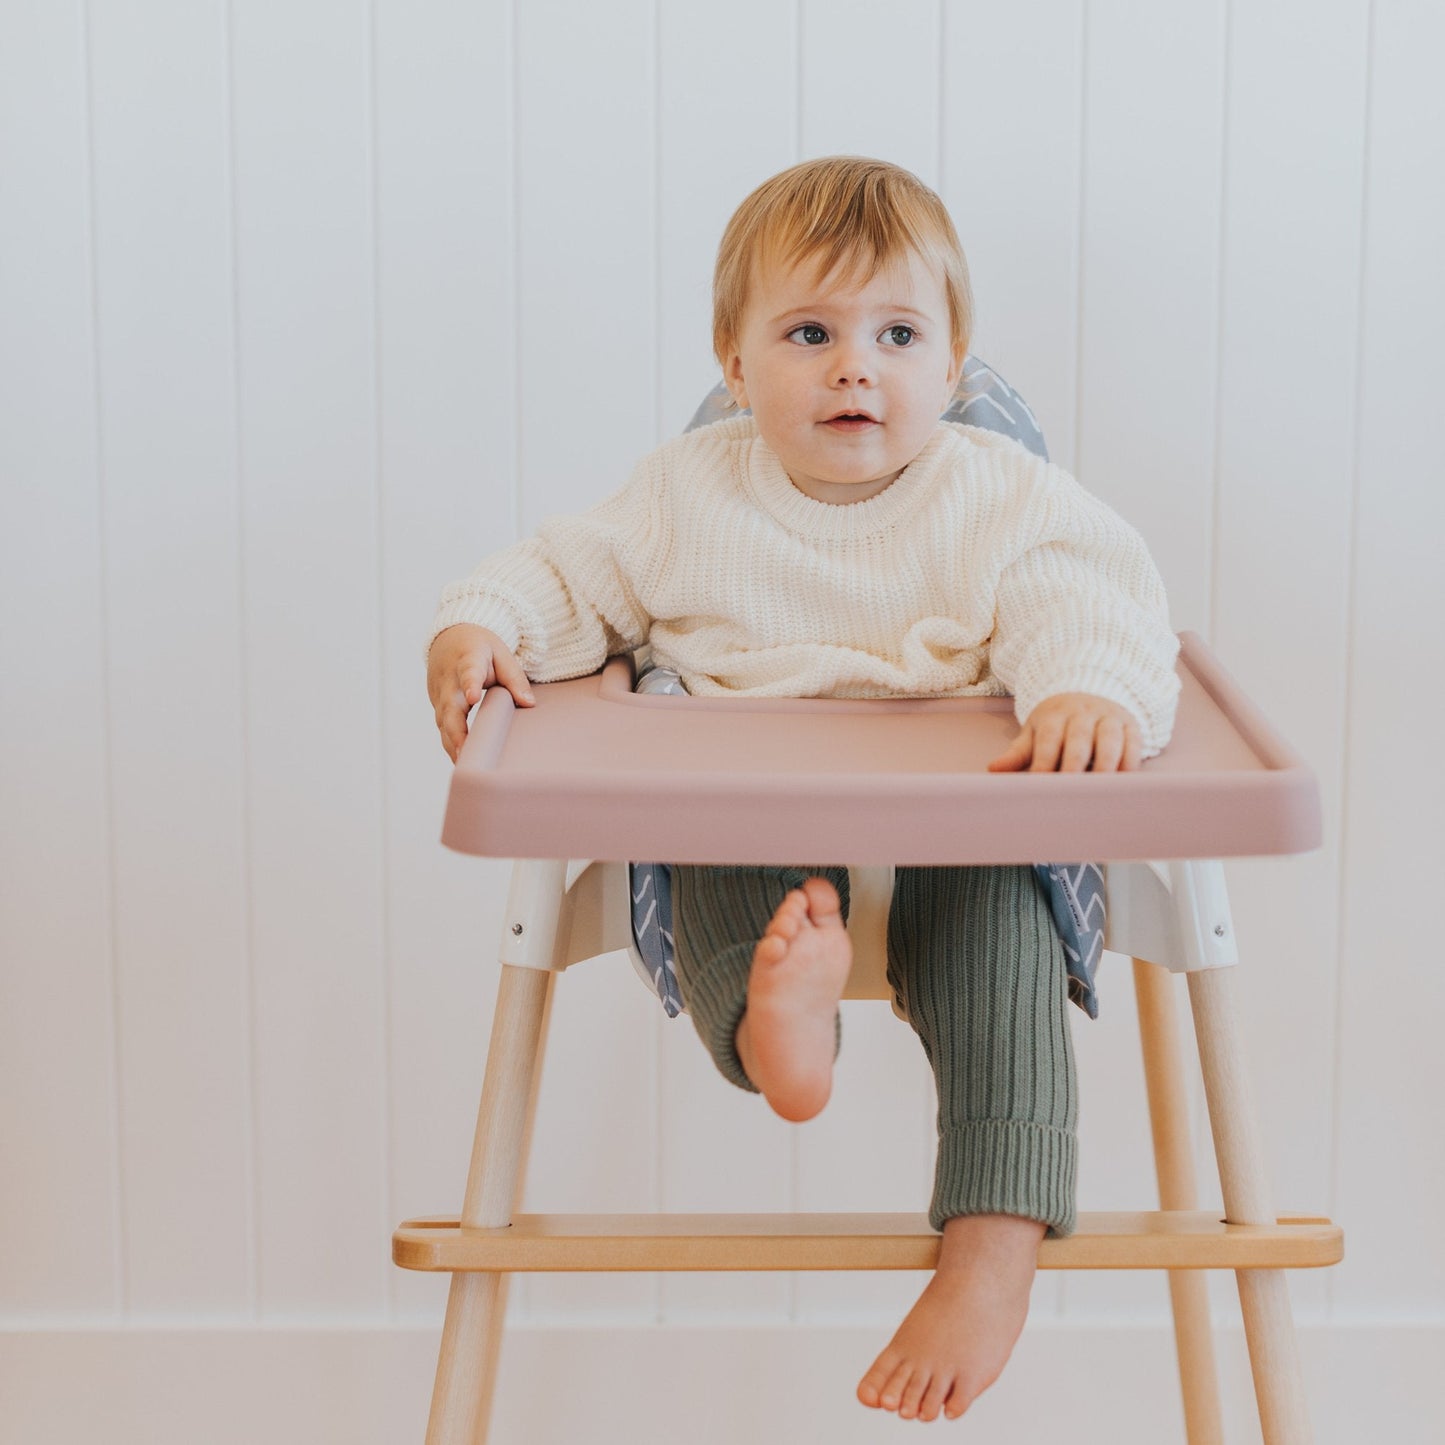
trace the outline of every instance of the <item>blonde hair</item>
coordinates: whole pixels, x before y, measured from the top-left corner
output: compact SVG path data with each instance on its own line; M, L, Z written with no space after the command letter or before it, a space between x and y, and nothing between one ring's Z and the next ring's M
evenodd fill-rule
M886 161L837 155L797 164L765 181L744 200L730 220L721 240L714 275L713 350L722 364L736 345L749 287L760 262L792 264L813 259L822 278L841 265L844 274L866 282L913 251L941 275L949 307L953 344L966 353L972 328L972 300L966 261L951 219L939 196L911 173Z

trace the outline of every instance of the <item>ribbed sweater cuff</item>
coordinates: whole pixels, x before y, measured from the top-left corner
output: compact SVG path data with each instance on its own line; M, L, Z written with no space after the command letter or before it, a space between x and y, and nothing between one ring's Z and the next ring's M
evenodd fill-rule
M453 625L468 623L486 628L498 634L515 654L519 645L520 629L514 613L495 597L469 593L450 600L439 608L433 619L431 632L426 641L424 657L428 659L432 643L440 632Z
M969 1123L942 1133L939 1142L934 1191L929 1217L931 1227L941 1232L945 1219L960 1215L999 1213L1034 1219L1049 1225L1046 1238L1067 1237L1076 1227L1077 1136L1071 1131L1018 1120L983 1120Z

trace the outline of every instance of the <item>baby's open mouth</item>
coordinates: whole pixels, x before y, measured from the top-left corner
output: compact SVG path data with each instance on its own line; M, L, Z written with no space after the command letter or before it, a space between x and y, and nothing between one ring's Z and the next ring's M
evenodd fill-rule
M842 413L827 420L824 424L836 430L848 432L860 431L881 424L865 413Z

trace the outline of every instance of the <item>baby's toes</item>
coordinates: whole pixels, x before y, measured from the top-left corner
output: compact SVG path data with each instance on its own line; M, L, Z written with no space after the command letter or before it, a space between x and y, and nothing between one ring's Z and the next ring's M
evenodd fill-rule
M808 914L808 897L802 890L794 889L787 894L770 921L767 931L780 935L790 940L797 936Z
M884 1408L897 1409L902 1401L905 1390L913 1374L913 1367L910 1362L904 1361L895 1368L881 1391L881 1402Z
M780 962L787 954L790 941L787 937L770 926L755 947L755 957L760 957L765 963L772 964Z
M901 1396L899 1412L901 1418L911 1418L917 1413L926 1388L930 1382L930 1375L924 1368L915 1368Z
M810 877L801 887L807 902L810 920L816 925L837 923L841 924L841 900L836 889L828 879L820 877Z
M958 1419L966 1412L974 1397L965 1389L962 1379L956 1379L953 1384L953 1388L947 1397L944 1409L945 1416L949 1419Z
M882 1406L884 1388L895 1371L895 1360L889 1352L884 1352L874 1363L866 1373L858 1387L857 1396L861 1402L873 1408Z
M921 1420L928 1421L934 1420L944 1405L953 1377L949 1372L935 1372L928 1384L928 1388L919 1406L918 1415Z

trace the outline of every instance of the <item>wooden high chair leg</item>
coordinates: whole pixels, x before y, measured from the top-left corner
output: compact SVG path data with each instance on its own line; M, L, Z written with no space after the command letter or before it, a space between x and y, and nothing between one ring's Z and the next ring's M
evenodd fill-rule
M541 1065L555 974L548 969L506 962L506 957L549 960L561 919L565 865L522 860L515 864L507 914L509 933L504 935L502 967L461 1221L463 1228L501 1227L510 1223L521 1197L541 1074ZM485 1445L505 1317L508 1275L494 1271L457 1271L452 1276L425 1445Z
M1234 1224L1275 1224L1257 1116L1248 1080L1234 1000L1234 978L1232 966L1192 970L1187 975L1227 1223ZM1274 1269L1236 1270L1237 1280L1264 1445L1308 1445L1312 1438L1284 1270Z
M1172 976L1165 968L1136 957L1132 963L1161 1210L1193 1211L1198 1207L1185 1080ZM1168 1274L1187 1440L1190 1445L1223 1445L1223 1430L1205 1270L1172 1270Z
M523 1187L554 975L549 971L503 964L461 1222L464 1227L491 1227L509 1224ZM452 1275L425 1445L485 1445L503 1332L509 1276L500 1272L460 1271Z
M505 1322L511 1274L496 1273L497 1287L494 1293L481 1352L482 1374L479 1434L474 1435L475 1445L485 1445L505 1328ZM512 1208L514 1214L520 1209L524 1192L544 1064L556 974L550 971L546 974L547 984L518 1161Z

